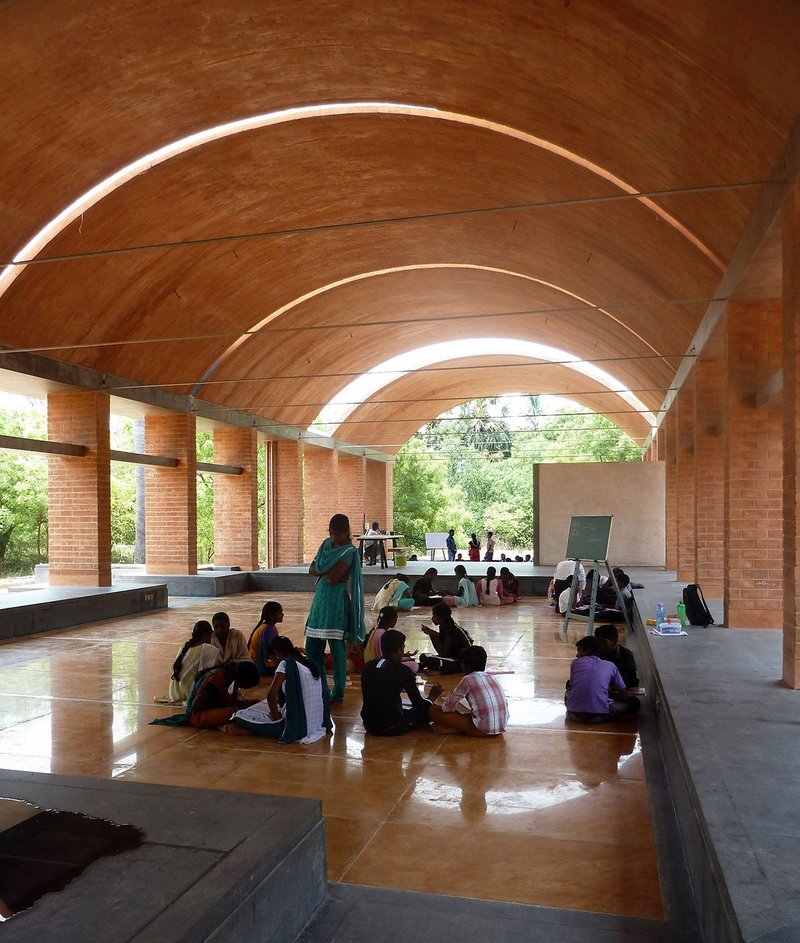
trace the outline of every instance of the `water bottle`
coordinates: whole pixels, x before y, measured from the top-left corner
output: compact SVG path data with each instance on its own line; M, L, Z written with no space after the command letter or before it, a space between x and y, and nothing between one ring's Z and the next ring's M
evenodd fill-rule
M663 602L658 602L656 608L656 627L660 626L665 620L665 608Z
M686 607L683 602L679 602L676 608L676 612L680 622L681 628L684 628L686 625Z

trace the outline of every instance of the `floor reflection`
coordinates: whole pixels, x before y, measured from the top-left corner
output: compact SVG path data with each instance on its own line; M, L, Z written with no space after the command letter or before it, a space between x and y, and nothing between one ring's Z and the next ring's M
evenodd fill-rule
M172 661L194 622L222 608L230 613L233 625L248 633L268 595L251 595L188 602L166 611L0 644L0 764L10 768L200 787L320 798L327 821L330 879L649 917L661 916L661 901L645 778L635 720L601 728L580 728L565 720L563 692L575 641L560 632L560 622L539 600L470 613L465 626L489 654L489 664L512 673L497 675L510 700L510 727L502 738L479 740L422 732L396 739L369 738L360 723L357 679L348 687L345 704L334 710L335 735L310 746L284 746L257 738L231 738L214 731L149 726L149 720L175 710L152 702L166 691ZM310 598L307 594L283 594L285 632L299 642ZM420 613L402 614L398 627L406 634L409 648L427 649ZM453 860L452 868L419 861L419 847L436 847L436 861ZM635 844L637 868L629 867L632 840ZM448 690L458 679L444 678Z

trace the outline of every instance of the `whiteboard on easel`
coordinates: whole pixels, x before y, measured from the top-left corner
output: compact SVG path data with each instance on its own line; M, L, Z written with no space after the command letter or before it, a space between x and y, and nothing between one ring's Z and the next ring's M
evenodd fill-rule
M435 550L446 550L448 533L446 532L426 532L425 538L426 542L426 548L428 551Z
M565 557L569 559L594 560L601 561L608 559L608 552L613 516L591 515L593 516L572 516L571 521Z

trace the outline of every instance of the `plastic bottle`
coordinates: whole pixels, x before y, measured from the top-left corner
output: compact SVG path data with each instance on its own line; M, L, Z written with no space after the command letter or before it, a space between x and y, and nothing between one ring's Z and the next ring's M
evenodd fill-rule
M660 626L665 620L665 608L663 602L658 602L656 608L656 627Z
M686 607L683 602L679 602L676 608L676 612L682 629L686 626Z

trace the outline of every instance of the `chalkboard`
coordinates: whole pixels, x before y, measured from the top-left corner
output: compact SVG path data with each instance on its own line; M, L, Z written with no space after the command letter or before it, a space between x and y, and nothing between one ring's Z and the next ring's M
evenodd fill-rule
M426 550L435 550L437 549L446 550L447 548L446 540L447 542L448 533L444 532L426 532Z
M611 528L613 516L572 516L565 557L569 559L595 560L602 561L607 559Z

